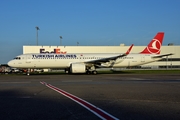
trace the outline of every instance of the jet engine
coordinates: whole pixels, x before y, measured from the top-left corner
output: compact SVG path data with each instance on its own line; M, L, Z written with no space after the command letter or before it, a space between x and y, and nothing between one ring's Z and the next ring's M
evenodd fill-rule
M73 73L85 73L86 72L86 68L85 64L79 63L72 63L70 67L70 72Z

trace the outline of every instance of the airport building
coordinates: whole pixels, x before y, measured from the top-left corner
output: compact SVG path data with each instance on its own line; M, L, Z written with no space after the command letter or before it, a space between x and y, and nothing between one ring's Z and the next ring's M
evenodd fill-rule
M120 44L120 46L23 46L23 54L30 53L56 53L60 54L73 53L110 53L125 53L128 49L131 46L125 46L124 44ZM161 54L173 53L174 55L166 57L159 61L147 64L140 66L136 66L136 68L147 69L180 69L180 46L176 46L172 44L169 44L169 45L161 47ZM131 53L138 53L142 51L146 46L134 46L132 49Z

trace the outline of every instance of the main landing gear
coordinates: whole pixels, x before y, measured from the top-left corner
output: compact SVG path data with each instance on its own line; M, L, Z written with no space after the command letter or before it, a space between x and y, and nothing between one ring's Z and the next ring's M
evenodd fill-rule
M86 69L86 73L89 74L91 74L96 75L97 73L95 66L90 66L92 67L87 67Z
M70 73L70 69L67 68L64 70L66 74L69 74Z
M93 72L92 70L92 74L96 75L97 73L97 71L95 69Z
M92 71L88 71L87 69L86 74L92 74L96 75L97 73L97 71L96 70Z

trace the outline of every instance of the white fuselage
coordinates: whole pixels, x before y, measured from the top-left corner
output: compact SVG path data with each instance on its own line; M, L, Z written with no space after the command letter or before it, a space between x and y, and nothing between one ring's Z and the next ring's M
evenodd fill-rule
M70 54L25 54L17 56L17 57L9 62L8 63L9 66L17 68L69 68L72 62L73 63L83 63L89 61L110 57L120 55L118 54L96 54L86 53L82 54L78 53L74 53ZM109 62L101 63L100 67L110 67L117 68L135 66L145 64L159 60L160 58L152 58L152 56L157 56L153 54L129 54L128 56L122 57L119 58L114 61L113 60Z

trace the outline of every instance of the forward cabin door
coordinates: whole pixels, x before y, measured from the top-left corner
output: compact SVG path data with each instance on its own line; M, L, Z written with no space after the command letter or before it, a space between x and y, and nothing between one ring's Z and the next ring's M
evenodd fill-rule
M31 56L32 55L26 55L26 63L27 67L33 68L31 67L37 67L33 65L33 61L34 61Z
M30 55L26 55L26 62L27 64L31 63L31 60Z

